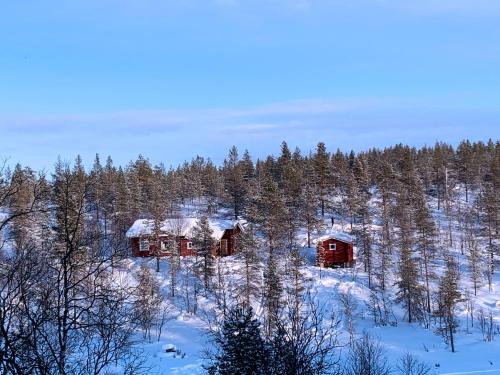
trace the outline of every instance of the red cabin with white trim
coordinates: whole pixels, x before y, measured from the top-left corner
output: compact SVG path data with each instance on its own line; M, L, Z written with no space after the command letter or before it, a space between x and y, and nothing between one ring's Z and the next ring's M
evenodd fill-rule
M142 235L135 237L130 237L130 243L133 256L138 257L163 256L180 255L185 256L197 255L192 242L190 239L183 236L176 240L174 237L166 235L160 235L157 241L152 235Z
M317 264L321 267L351 267L354 265L353 242L346 236L327 235L317 240Z
M154 231L154 220L140 219L135 221L126 234L129 239L132 255L138 257L163 256L179 255L182 256L190 256L197 255L197 252L192 241L193 229L196 225L198 220L197 218L175 218L165 220L160 223L159 233L155 236ZM243 229L239 222L233 223L216 222L208 221L213 233L213 247L211 251L213 255L225 256L232 255L237 252L236 245L236 237Z

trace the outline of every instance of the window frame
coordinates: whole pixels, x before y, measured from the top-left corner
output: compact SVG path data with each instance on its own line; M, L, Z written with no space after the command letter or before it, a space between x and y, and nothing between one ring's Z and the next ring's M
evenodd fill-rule
M186 246L188 250L192 250L194 247L193 248L193 243L192 241L188 241L186 245Z
M337 249L336 243L329 243L329 250L332 251L336 251Z
M173 251L175 247L175 243L173 241L169 240L161 240L160 245L160 249L162 252L166 252ZM167 244L169 246L164 246Z
M139 238L139 251L141 252L145 252L149 251L150 247L149 239L145 238ZM145 244L147 245L144 245Z

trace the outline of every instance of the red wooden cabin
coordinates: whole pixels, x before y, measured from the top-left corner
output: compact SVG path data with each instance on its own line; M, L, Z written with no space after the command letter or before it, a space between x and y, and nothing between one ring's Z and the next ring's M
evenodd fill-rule
M130 237L130 242L133 256L140 257L159 256L169 256L174 255L189 256L196 255L196 251L191 240L183 236L176 240L174 237L166 235L161 235L157 242L152 235L142 235L137 237Z
M218 256L228 256L232 255L237 252L236 243L236 236L243 231L239 223L236 223L233 228L225 229L221 237L219 247Z
M193 229L197 222L197 218L186 218L181 220L177 219L168 219L162 222L158 239L153 234L153 220L141 219L135 221L126 234L129 239L131 248L132 255L138 257L161 256L169 256L173 255L188 256L196 255L197 252L191 239ZM236 245L236 236L243 230L238 222L230 228L223 230L215 223L211 222L210 225L214 234L212 254L222 256L232 255L237 252ZM176 237L171 233L179 233Z
M321 267L351 267L354 265L353 246L353 242L345 236L338 236L330 235L319 238L317 242L317 264Z
M180 229L175 228L179 219L168 219L162 222L158 238L153 235L154 221L146 219L140 219L135 221L126 234L130 241L131 251L133 256L141 257L158 256L167 256L176 255L185 256L196 255L196 251L190 238L190 230L195 220L187 221L182 221L182 225L179 224ZM172 234L179 231L177 236Z

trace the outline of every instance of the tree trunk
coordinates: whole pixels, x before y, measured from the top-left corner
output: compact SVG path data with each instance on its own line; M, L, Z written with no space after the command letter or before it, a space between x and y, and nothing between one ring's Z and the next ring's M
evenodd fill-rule
M453 331L453 327L451 326L447 327L449 328L450 339L451 349L454 354L455 351L455 347Z

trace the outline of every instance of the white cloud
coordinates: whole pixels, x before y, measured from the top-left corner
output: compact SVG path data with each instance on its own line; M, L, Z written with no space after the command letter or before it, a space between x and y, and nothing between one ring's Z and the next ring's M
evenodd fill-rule
M344 150L382 147L401 142L415 145L432 144L438 139L449 142L456 142L465 137L475 139L500 138L500 129L497 122L499 109L463 105L468 101L461 97L449 104L450 98L368 98L355 98L305 99L244 108L219 108L192 110L153 110L44 116L8 115L0 113L0 158L11 156L12 161L31 165L36 169L49 168L60 154L64 159L71 160L80 153L88 164L97 152L104 156L109 154L121 165L140 154L151 157L152 161L175 165L197 154L212 157L217 163L223 159L231 145L236 144L241 151L247 147L254 156L261 157L271 152L277 152L281 141L286 140L293 148L296 144L306 153L320 141L325 141L330 149L340 148Z

